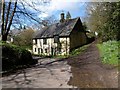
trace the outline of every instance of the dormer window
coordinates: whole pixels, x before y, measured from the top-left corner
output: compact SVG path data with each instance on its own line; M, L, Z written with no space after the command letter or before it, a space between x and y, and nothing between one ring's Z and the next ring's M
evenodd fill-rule
M56 35L54 37L54 43L58 43L59 41L59 37L60 36Z
M47 44L47 39L45 37L43 40L43 44Z

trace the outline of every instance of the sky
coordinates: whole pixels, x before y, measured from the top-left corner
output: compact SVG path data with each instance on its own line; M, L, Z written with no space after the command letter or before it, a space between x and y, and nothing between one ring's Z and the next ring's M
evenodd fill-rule
M46 12L44 13L39 15L39 17L44 18L48 17L49 16L54 15L58 18L56 19L60 19L60 13L63 12L65 13L69 11L72 17L73 18L80 17L84 17L86 13L84 12L86 11L85 6L85 2L80 2L80 0L76 0L72 1L74 0L69 1L67 0L68 1L58 0L52 0L50 4L51 5L45 6L42 7L44 8L39 7L44 11Z
M43 20L48 17L52 16L56 16L54 17L58 20L60 20L60 15L63 11L65 14L69 11L70 13L72 18L80 17L83 22L84 20L85 19L87 15L86 6L86 2L93 2L106 1L106 0L50 0L52 1L48 0L21 0L26 2L30 4L28 5L33 5L33 3L36 3L35 6L36 9L40 11L41 11L41 13L37 13L37 16L35 16ZM29 10L31 10L31 12L34 12L33 9L28 6L24 3L26 5L25 7ZM47 2L50 1L50 3L46 4L42 4L38 2L42 2L41 1ZM24 22L28 23L29 23L29 19L28 22L25 18ZM112 0L108 0L107 1L111 1ZM8 1L10 0L5 0ZM15 0L11 0L13 1ZM34 24L33 22L32 24ZM30 24L31 26L31 23Z
M114 1L118 1L116 0L51 0L50 4L46 5L38 5L40 4L36 5L36 8L42 11L44 13L40 13L38 16L43 19L50 16L55 15L57 19L60 19L60 14L61 12L65 12L65 13L69 11L72 17L72 18L81 17L82 19L86 17L87 14L85 2L101 2ZM50 0L38 0L39 1L46 1L46 2ZM30 1L34 2L37 2L37 0L32 0ZM25 0L25 1L29 1L30 0Z
M45 5L43 4L40 5L40 4L35 5L35 7L36 9L41 11L43 13L38 13L38 17L42 19L44 19L53 15L59 20L60 19L60 15L63 11L65 14L69 11L70 13L72 18L80 17L83 18L86 16L86 10L85 1L87 0L51 0L50 3ZM28 1L30 0L24 0L27 2L32 5L31 1L32 2L36 2L34 3L39 2L43 0L34 0ZM46 2L50 0L44 0L42 1L46 1ZM29 6L28 8L30 9Z

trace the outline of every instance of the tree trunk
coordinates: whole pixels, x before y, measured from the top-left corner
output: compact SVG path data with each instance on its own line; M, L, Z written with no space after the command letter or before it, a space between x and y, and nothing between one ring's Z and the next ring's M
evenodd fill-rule
M1 23L2 21L1 29L1 33L3 36L4 31L5 33L4 28L4 19L5 7L5 2L6 1L2 0L2 4L1 15L2 20Z
M7 41L7 34L3 34L5 35L2 35L2 41Z
M10 1L8 5L6 17L6 21L4 18L5 18L4 14L5 16L5 2L6 1L2 0L2 26L1 30L2 36L2 41L7 41L7 37L10 30L11 25L12 25L13 18L16 11L17 4L17 0L15 1L14 8L10 17L10 19L8 19L10 14L9 11L10 13L11 0ZM8 24L8 22L9 22L9 23ZM4 25L4 23L5 23L5 24ZM8 27L7 28L7 26L8 26Z

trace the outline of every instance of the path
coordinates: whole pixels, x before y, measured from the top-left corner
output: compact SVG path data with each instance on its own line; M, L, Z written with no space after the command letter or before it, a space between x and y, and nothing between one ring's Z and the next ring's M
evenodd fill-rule
M95 42L91 44L88 48L88 49L78 56L76 57L70 58L68 61L69 65L71 65L71 71L73 76L71 77L69 82L67 83L70 85L76 86L82 88L117 88L118 86L118 72L117 68L111 67L113 66L102 65L101 61L99 57L99 53L97 48Z
M45 59L40 59L38 64L37 64L33 67L18 71L18 72L8 76L2 77L2 87L5 88L71 88L71 86L67 85L67 81L68 82L71 75L73 75L69 73L70 71L70 67L67 63L67 61L60 60L48 58L43 58Z
M38 64L37 64L33 67L18 71L17 73L12 74L8 76L2 77L2 87L5 88L69 88L73 87L84 88L117 88L118 86L118 72L117 68L109 67L110 66L105 66L101 64L97 47L96 48L95 43L92 43L87 49L87 50L83 52L79 55L71 58L60 60L47 58L45 59L40 59Z

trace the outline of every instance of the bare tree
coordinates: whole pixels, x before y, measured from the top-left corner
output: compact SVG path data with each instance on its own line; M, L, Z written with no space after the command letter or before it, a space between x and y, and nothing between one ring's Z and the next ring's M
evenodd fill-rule
M1 27L2 39L3 41L6 41L7 40L7 37L10 30L11 24L12 24L12 20L13 20L14 15L16 11L16 7L17 7L17 0L15 1L13 10L12 10L12 14L10 15L11 0L10 1L8 5L8 8L7 8L6 19L5 19L5 1L4 0L2 0L2 26L1 26L2 28ZM10 18L9 18L9 15L10 15ZM8 22L10 22L8 23ZM9 19L8 18L9 18Z
M15 28L17 28L19 26L20 28L24 27L24 24L27 24L25 23L23 24L23 20L25 20L25 22L32 22L36 23L35 22L39 24L43 24L41 19L37 17L36 16L37 13L43 13L35 7L37 3L34 3L30 0L32 4L28 3L24 0L19 0L19 3L18 0L15 0L14 2L11 0L9 2L5 2L5 0L2 0L2 10L1 12L2 16L1 14L2 22L1 20L2 24L1 27L2 41L6 41L7 39L7 37L9 33L11 26ZM42 2L42 0L38 3L46 4L50 2L49 1L45 2L44 0ZM28 10L32 8L34 10L32 13L31 10ZM27 8L29 7L29 9Z

